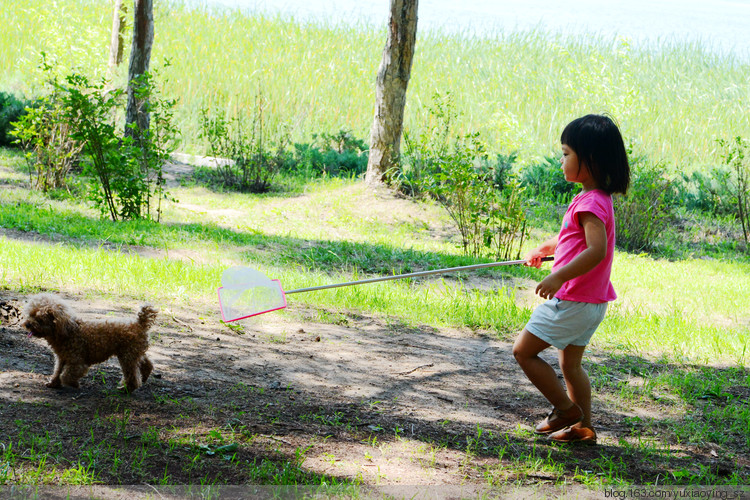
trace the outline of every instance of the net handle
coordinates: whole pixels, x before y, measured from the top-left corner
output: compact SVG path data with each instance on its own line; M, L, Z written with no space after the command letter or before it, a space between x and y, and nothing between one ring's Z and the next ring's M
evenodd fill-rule
M479 264L432 270L396 275L386 276L356 281L334 284L317 286L283 291L286 295L290 294L334 288L386 281L407 278L433 275L459 271L466 271L487 268L510 265L525 264L526 260L522 259L516 260ZM540 259L544 262L551 261L555 259L551 256Z

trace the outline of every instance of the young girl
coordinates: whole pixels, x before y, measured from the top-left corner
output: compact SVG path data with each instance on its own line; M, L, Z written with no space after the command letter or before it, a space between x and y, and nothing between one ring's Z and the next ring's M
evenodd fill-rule
M560 442L580 442L594 444L597 438L591 422L591 389L589 379L581 363L585 348L605 314L608 302L617 298L610 279L615 242L615 225L611 194L617 193L625 194L630 182L630 169L620 130L608 116L587 115L570 122L561 134L562 168L567 181L581 184L582 190L571 202L563 219L561 230L557 236L546 241L525 256L527 266L541 267L541 258L554 254L555 259L551 273L537 285L536 293L547 301L536 308L514 345L513 354L526 375L553 406L553 410L536 428L537 434L549 434L551 439ZM556 347L567 391L562 387L553 368L537 354L551 346Z

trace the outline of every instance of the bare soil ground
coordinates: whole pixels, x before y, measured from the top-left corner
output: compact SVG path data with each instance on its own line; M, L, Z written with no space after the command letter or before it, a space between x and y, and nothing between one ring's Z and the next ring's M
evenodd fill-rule
M217 315L198 308L163 311L153 333L150 355L157 369L145 386L128 397L114 391L121 373L114 359L93 369L79 389L52 390L44 387L54 361L44 341L27 337L17 323L0 328L0 433L14 437L25 424L35 432L55 435L70 462L80 457L82 443L96 418L113 425L99 425L90 446L105 439L124 449L137 447L145 434L155 431L162 443L142 467L166 473L173 484L189 484L199 481L185 465L191 458L190 447L167 450L169 432L189 436L197 443L212 443L212 428L227 433L240 430L252 438L240 443L237 461L292 460L304 452L301 468L316 476L360 481L367 485L450 485L482 491L488 486L488 474L498 482L538 488L597 468L602 459L629 461L629 478L638 485L667 472L658 464L640 462L638 454L623 448L618 441L630 434L623 422L626 417L666 417L664 408L616 409L606 402L606 393L596 398L594 409L600 445L593 447L558 447L530 434L531 427L547 412L547 404L528 383L512 359L510 342L465 331L408 327L357 314L341 314L339 324L323 324L304 319L308 311L296 309L290 317L270 314L245 322L243 335L218 322ZM89 319L133 315L139 304L116 304L68 297L82 317ZM252 481L245 470L218 459L206 460L199 474L231 485ZM732 466L707 449L674 449L673 466L690 461L731 470ZM553 472L521 464L505 467L515 461L559 456L566 469ZM140 484L139 471L125 470L118 472L98 471L104 483ZM601 492L579 489L578 497L601 498ZM25 298L2 294L7 304L17 304Z
M449 448L437 451L432 467L424 467L415 440L450 441L456 436L465 445L464 435L476 435L477 426L489 431L506 432L519 424L530 425L545 415L546 405L532 390L512 360L511 343L466 332L423 327L411 328L354 313L339 315L339 324L323 324L271 314L245 321L242 335L220 323L216 313L188 308L163 312L153 332L149 354L156 367L152 380L126 399L116 399L134 407L131 423L143 419L133 432L142 426L171 427L175 414L163 411L165 398L186 398L207 417L206 426L228 423L233 414L243 413L249 418L241 423L274 438L291 451L309 446L311 436L340 435L344 440L323 440L315 445L315 453L308 452L305 467L321 474L354 478L360 473L365 480L410 484L449 484L466 480L458 470L465 453ZM41 418L37 406L41 403L51 414L74 403L82 415L90 415L111 397L121 372L115 358L93 369L79 389L50 390L44 386L55 362L46 341L28 337L18 323L0 329L0 398L4 425ZM93 319L134 316L139 304L118 304L67 297L82 318ZM388 443L388 451L373 447L356 436L371 435ZM20 306L25 297L4 294L4 302ZM304 318L308 312L291 306L292 314ZM53 414L43 427L54 424ZM398 434L408 439L401 441L393 438Z

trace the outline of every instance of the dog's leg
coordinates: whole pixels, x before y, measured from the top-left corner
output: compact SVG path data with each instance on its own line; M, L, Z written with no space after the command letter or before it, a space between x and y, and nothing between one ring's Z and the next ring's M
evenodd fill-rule
M141 378L141 382L145 383L149 377L153 369L153 365L149 358L145 355L139 360L139 367Z
M60 374L65 366L65 363L57 356L55 356L55 365L53 373L49 381L47 382L46 386L50 388L60 388L62 385L60 378Z
M141 384L138 375L138 368L139 360L135 359L123 357L118 357L123 374L122 384L127 391L128 392L134 392Z
M88 371L89 366L81 364L75 364L75 365L68 363L62 373L61 378L62 383L67 386L74 388L79 388L80 386L79 381Z

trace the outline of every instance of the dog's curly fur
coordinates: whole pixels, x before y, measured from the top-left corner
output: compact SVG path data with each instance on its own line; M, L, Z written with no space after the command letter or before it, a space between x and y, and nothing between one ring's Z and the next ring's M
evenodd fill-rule
M130 393L145 383L153 369L153 364L145 354L149 346L147 332L155 321L158 311L149 305L144 305L139 312L137 320L132 322L120 321L101 321L89 322L77 318L68 304L55 295L49 294L38 294L29 299L24 310L26 318L23 325L32 336L45 339L53 350L56 360L54 371L46 387L59 388L63 385L78 388L80 379L85 375L91 365L103 362L113 356L118 358L123 374L121 385Z

